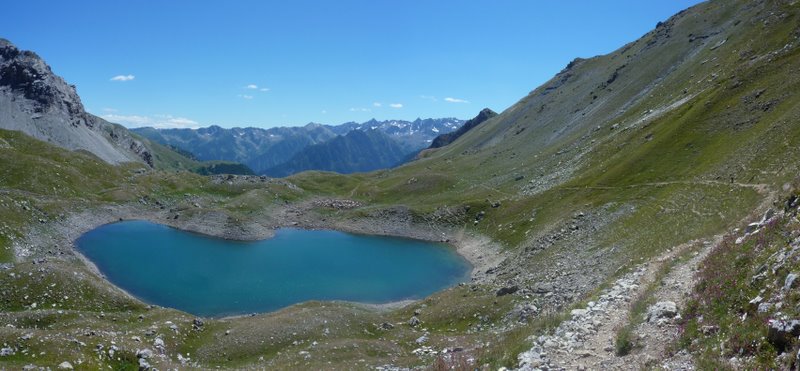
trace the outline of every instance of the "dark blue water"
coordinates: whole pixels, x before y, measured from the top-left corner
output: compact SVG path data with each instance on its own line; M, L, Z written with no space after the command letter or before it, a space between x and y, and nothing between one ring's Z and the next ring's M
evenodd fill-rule
M112 282L145 302L178 309L200 316L219 316L270 311L308 300L342 300L369 303L380 303L420 298L468 279L471 268L467 261L444 245L402 238L356 235L334 231L279 230L273 238L254 242L231 241L199 235L144 221L126 221L98 227L77 239L77 247Z

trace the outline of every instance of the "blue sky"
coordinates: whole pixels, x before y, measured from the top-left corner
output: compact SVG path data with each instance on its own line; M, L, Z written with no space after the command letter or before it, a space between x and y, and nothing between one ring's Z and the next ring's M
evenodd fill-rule
M572 59L608 53L650 31L656 23L700 1L694 0L637 0L479 1L447 0L227 1L57 1L29 0L4 3L0 34L21 48L35 51L70 83L75 84L88 111L128 126L194 127L215 124L225 127L302 125L311 122L336 124L351 121L445 117L470 118L485 106L501 112L558 72Z

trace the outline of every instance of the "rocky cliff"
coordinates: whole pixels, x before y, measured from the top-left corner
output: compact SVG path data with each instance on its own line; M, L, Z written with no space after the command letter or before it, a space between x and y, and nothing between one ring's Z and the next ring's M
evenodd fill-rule
M145 144L133 137L124 127L110 123L86 112L77 93L74 85L70 85L62 78L53 73L50 67L34 52L20 50L6 39L0 39L0 128L19 131L36 138L70 150L84 150L92 153L101 159L112 164L127 162L144 162L153 167L152 154Z

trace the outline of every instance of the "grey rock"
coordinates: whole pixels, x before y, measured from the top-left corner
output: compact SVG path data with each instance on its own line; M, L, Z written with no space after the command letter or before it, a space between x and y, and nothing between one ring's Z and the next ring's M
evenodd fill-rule
M754 232L760 228L762 224L758 223L751 223L746 226L744 232L745 234L749 234Z
M139 370L143 371L150 370L151 368L151 366L147 360L143 358L140 358L138 361L139 366Z
M711 335L716 333L720 330L718 326L711 325L701 326L701 333L705 335Z
M58 369L62 369L69 370L73 369L72 363L65 361L58 365Z
M786 276L783 288L784 291L787 291L791 289L795 286L798 275L794 273L790 273Z
M394 328L394 325L390 323L386 322L384 322L377 326L377 327L382 330L390 330Z
M660 319L667 319L675 317L678 313L677 305L671 301L662 301L664 302L659 302L651 306L648 310L647 314L647 318L648 322L655 322Z
M62 78L54 74L51 69L36 53L19 50L7 40L0 39L0 128L22 132L36 139L51 143L69 150L85 150L91 152L104 161L113 164L125 162L143 162L153 167L153 159L150 150L140 141L132 136L128 130L121 126L113 124L86 112L74 86L69 84Z
M767 210L763 216L760 223L762 225L766 224L770 219L772 219L775 214L775 211L771 208Z
M408 324L413 327L420 325L420 321L417 316L413 316L409 319Z
M774 319L769 321L768 326L768 332L767 339L780 353L784 351L789 343L791 342L791 338L797 337L800 333L800 320L776 320Z
M759 295L749 301L748 303L750 308L756 308L760 305L763 300L763 298Z
M512 294L518 291L519 290L519 286L513 285L515 286L509 286L501 288L496 292L496 296L500 297L501 296Z
M0 357L10 356L15 354L15 353L14 349L7 347L3 347L5 348L0 349Z
M141 350L137 350L136 354L137 358L146 359L152 358L154 354L152 350L148 349L143 349Z

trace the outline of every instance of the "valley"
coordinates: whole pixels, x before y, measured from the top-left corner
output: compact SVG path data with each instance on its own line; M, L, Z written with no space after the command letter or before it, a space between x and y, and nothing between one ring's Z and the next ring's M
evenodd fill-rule
M665 20L642 37L602 56L575 59L553 78L501 112L481 111L474 120L434 119L402 123L430 131L412 144L396 139L391 122L266 129L124 129L85 112L76 93L37 56L0 42L0 337L0 368L150 369L474 369L790 369L798 366L797 291L800 172L800 74L800 3L778 0L712 0L695 5ZM79 253L74 241L99 226L126 220L141 220L225 239L250 241L266 239L286 228L408 238L446 244L473 266L470 278L418 299L379 305L340 301L306 301L269 312L214 318L144 303L112 284ZM244 164L258 174L197 174L209 159ZM288 138L271 147L255 143L274 134ZM433 128L452 134L436 139ZM353 149L366 142L373 150Z

